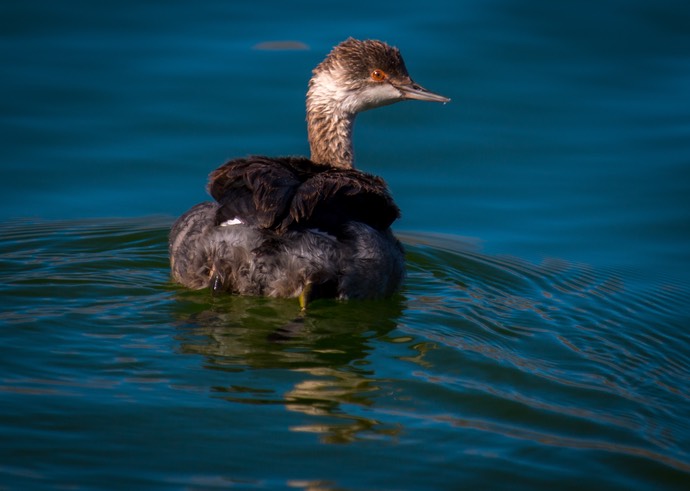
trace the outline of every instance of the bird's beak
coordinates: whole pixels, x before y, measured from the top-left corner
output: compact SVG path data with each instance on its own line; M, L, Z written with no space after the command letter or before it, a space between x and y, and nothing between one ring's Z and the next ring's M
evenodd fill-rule
M450 102L451 99L432 92L413 82L397 85L395 86L401 93L404 100L416 100L445 103Z

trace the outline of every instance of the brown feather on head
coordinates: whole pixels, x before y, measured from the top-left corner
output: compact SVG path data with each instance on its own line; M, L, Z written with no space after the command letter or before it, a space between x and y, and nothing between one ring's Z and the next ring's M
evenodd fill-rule
M409 77L404 61L398 49L378 40L360 40L349 38L335 46L323 62L314 69L314 73L323 70L331 70L336 67L346 70L352 79L366 80L374 70L379 69L391 76L403 79Z

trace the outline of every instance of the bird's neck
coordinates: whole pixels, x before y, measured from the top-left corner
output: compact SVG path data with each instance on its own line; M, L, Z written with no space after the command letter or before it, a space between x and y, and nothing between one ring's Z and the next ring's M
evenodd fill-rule
M357 112L349 109L347 103L350 96L347 90L338 85L328 72L322 72L311 79L307 96L307 119L308 135L311 153L311 160L316 163L342 168L352 168L354 164L352 133Z

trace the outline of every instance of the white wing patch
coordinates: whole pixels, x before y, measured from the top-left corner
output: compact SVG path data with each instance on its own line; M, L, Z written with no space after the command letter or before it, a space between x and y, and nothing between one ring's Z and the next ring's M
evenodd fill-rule
M236 218L233 218L221 223L219 226L229 226L243 224L243 223L240 219Z

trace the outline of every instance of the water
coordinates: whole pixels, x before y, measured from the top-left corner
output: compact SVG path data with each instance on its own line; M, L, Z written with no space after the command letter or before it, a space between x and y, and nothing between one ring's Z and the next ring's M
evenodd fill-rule
M296 3L172 5L168 2L6 2L2 7L0 102L4 158L0 171L0 342L0 489L554 489L686 489L690 481L690 347L688 298L690 291L690 9L682 2L492 2L398 2L395 9L357 1L344 6ZM203 198L207 173L232 155L306 153L303 99L311 69L335 43L349 36L381 38L400 47L415 81L454 100L446 106L408 102L361 115L354 133L359 166L385 177L405 215L395 226L408 251L408 278L400 295L381 302L319 302L303 317L294 301L217 296L181 289L168 282L167 230L175 217ZM296 49L272 49L271 41L294 41Z

